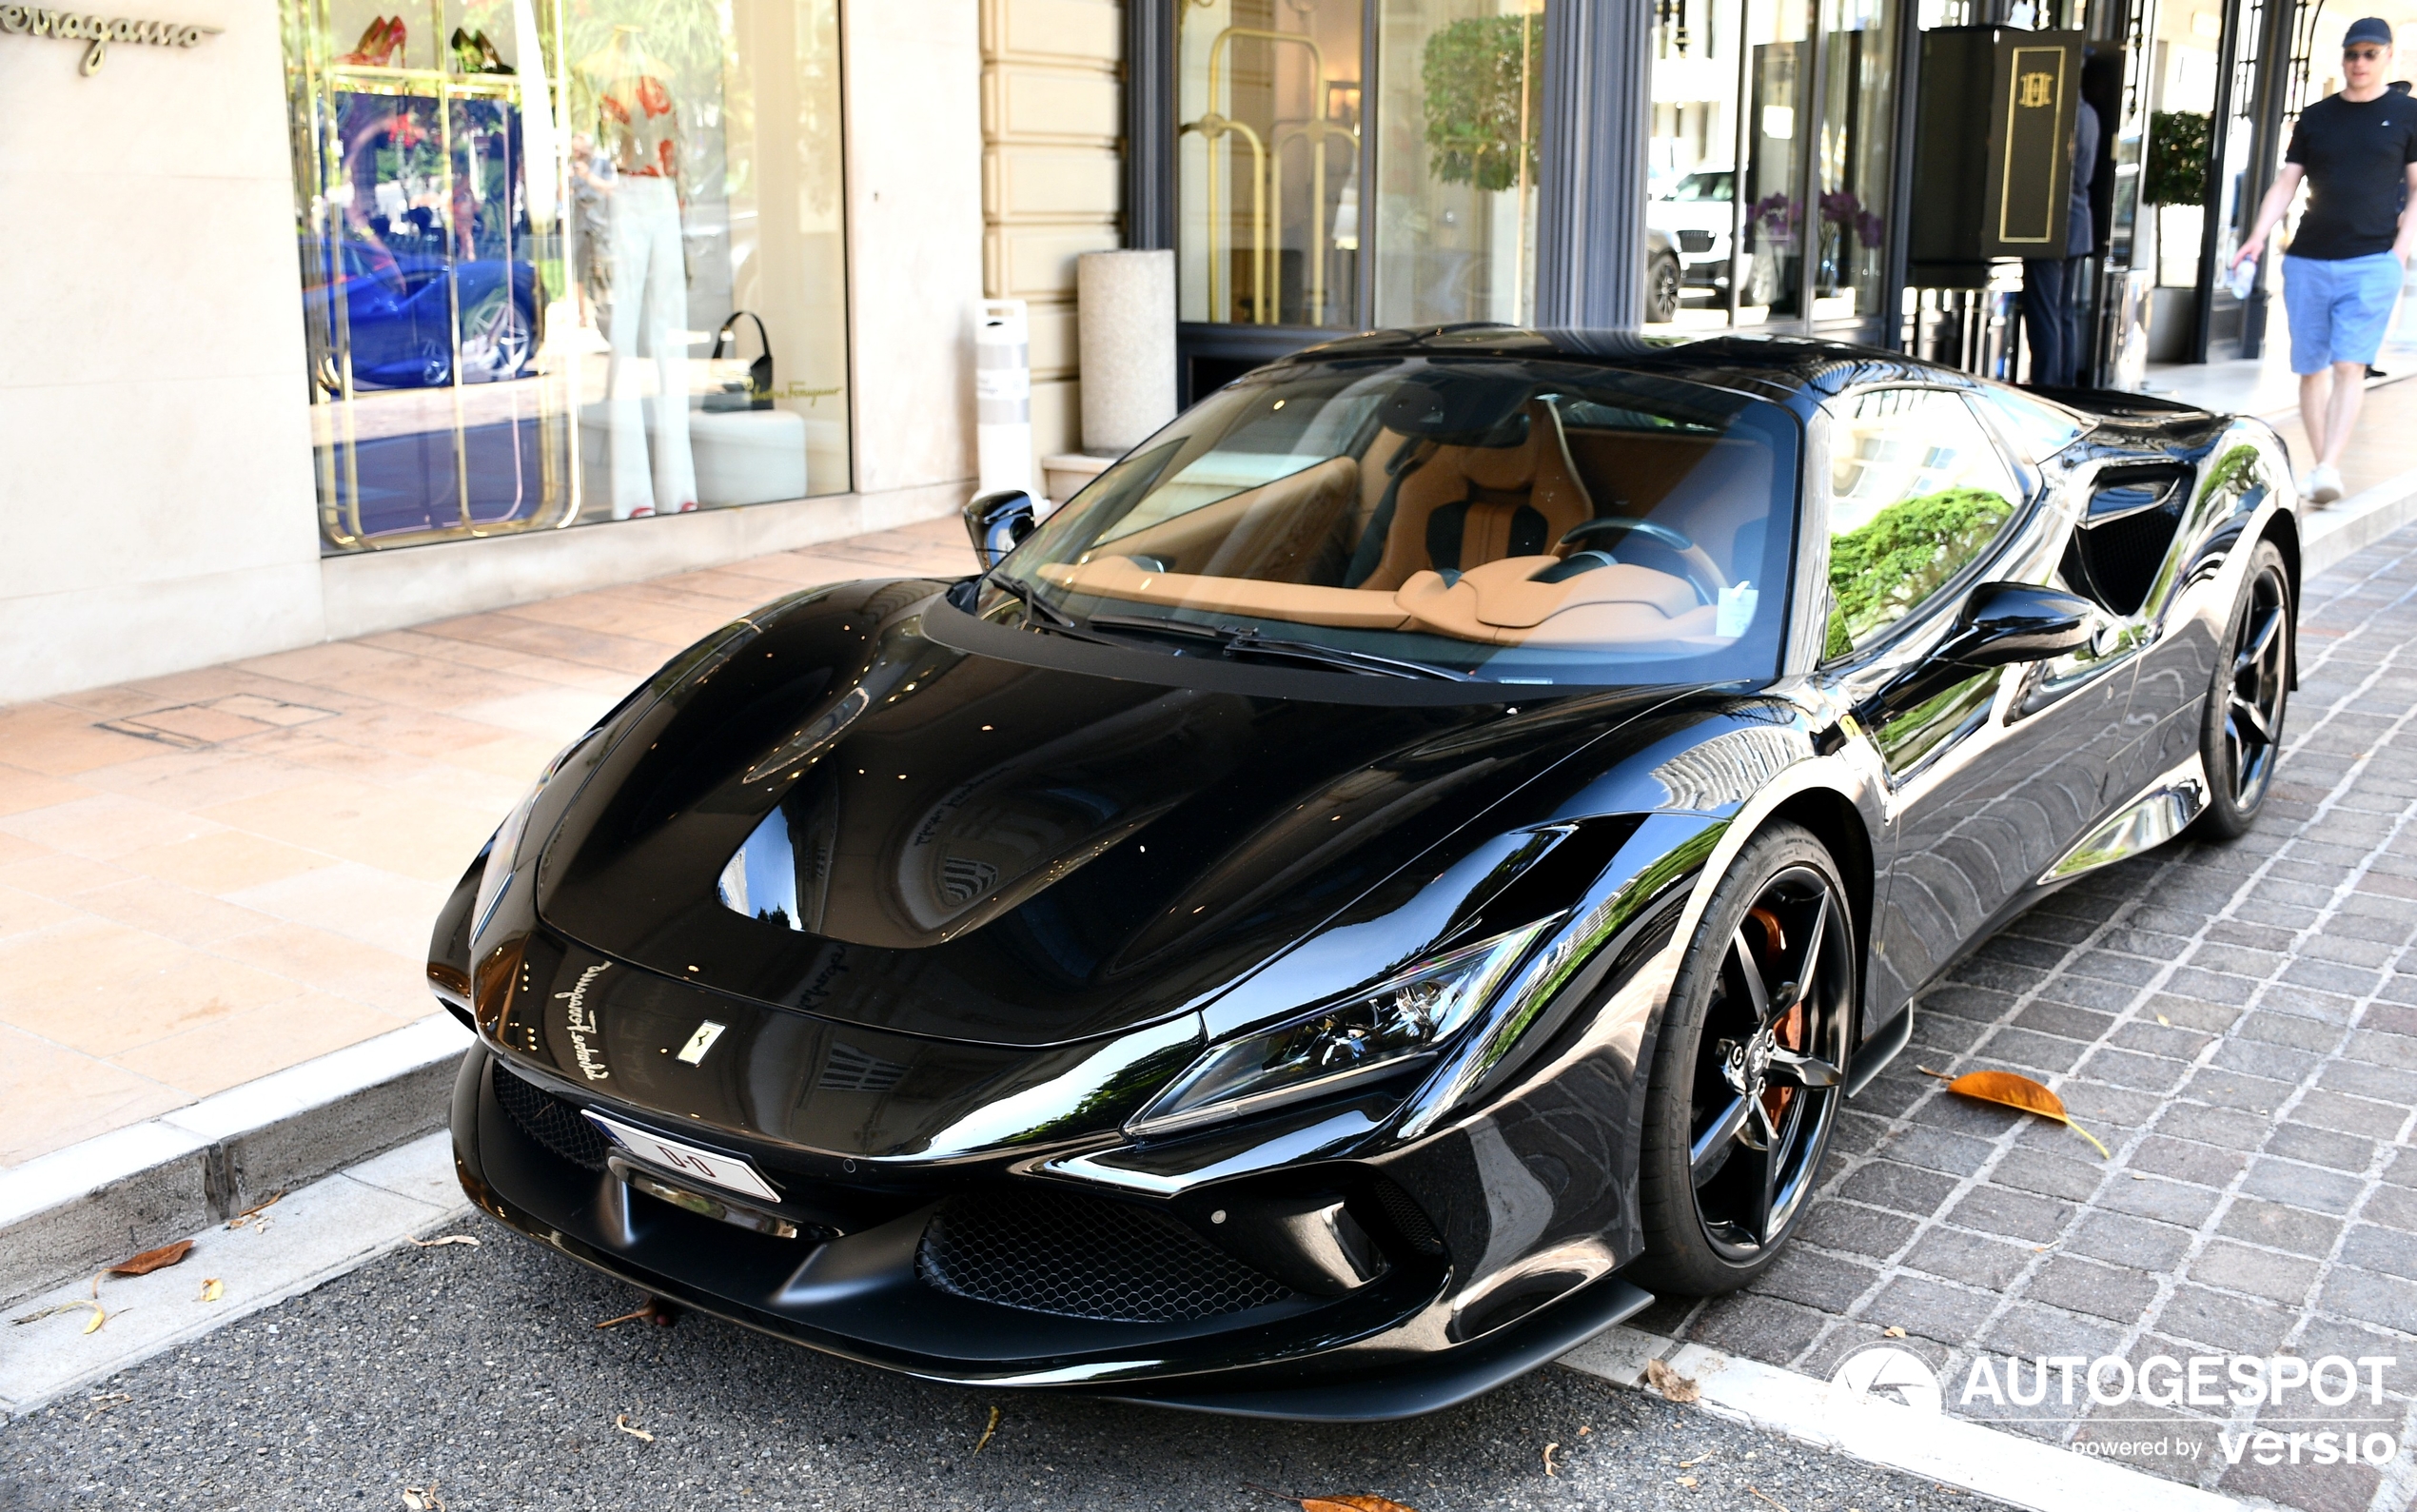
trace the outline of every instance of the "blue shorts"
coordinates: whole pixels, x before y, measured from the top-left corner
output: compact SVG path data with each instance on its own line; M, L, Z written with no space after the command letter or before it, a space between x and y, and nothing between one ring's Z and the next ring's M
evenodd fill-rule
M2378 352L2403 282L2403 268L2389 251L2349 259L2323 260L2286 255L2283 261L2283 289L2291 344L2290 362L2293 372L2304 376L2324 371L2332 363L2370 364Z

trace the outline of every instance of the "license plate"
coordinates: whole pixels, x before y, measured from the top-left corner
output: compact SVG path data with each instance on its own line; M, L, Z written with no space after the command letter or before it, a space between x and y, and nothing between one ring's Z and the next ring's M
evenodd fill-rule
M748 1161L654 1134L588 1109L584 1113L617 1144L636 1158L691 1178L769 1201L779 1202L779 1195Z

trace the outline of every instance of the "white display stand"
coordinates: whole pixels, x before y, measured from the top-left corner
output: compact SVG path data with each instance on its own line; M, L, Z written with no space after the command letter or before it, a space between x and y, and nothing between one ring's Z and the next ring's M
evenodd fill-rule
M711 411L691 410L686 414L700 508L780 501L803 498L808 492L805 417L780 409ZM611 498L607 407L600 403L581 405L580 449L588 498Z

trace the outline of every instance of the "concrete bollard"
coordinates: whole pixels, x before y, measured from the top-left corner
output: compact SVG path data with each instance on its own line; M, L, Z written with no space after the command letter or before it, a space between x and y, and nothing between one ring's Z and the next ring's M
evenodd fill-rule
M1080 255L1077 271L1082 446L1090 453L1116 456L1131 448L1172 419L1176 413L1175 262L1171 249L1091 252Z

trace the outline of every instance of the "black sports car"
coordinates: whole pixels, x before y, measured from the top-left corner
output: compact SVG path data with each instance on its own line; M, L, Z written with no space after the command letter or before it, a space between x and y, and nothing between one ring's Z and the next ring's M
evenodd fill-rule
M1767 1267L1803 1216L1837 1111L1908 1042L1914 995L2008 915L2065 881L2175 835L2239 834L2270 788L2291 676L2298 531L2283 447L2264 425L2124 395L2023 392L1893 354L1786 338L1671 343L1492 327L1370 334L1313 348L1215 392L1036 526L1021 494L970 507L984 575L818 587L770 603L688 649L567 749L463 877L436 932L429 974L481 1039L459 1079L451 1120L464 1188L497 1219L648 1291L828 1351L944 1381L1076 1389L1232 1412L1348 1419L1408 1415L1465 1399L1557 1355L1660 1293L1734 1289Z

